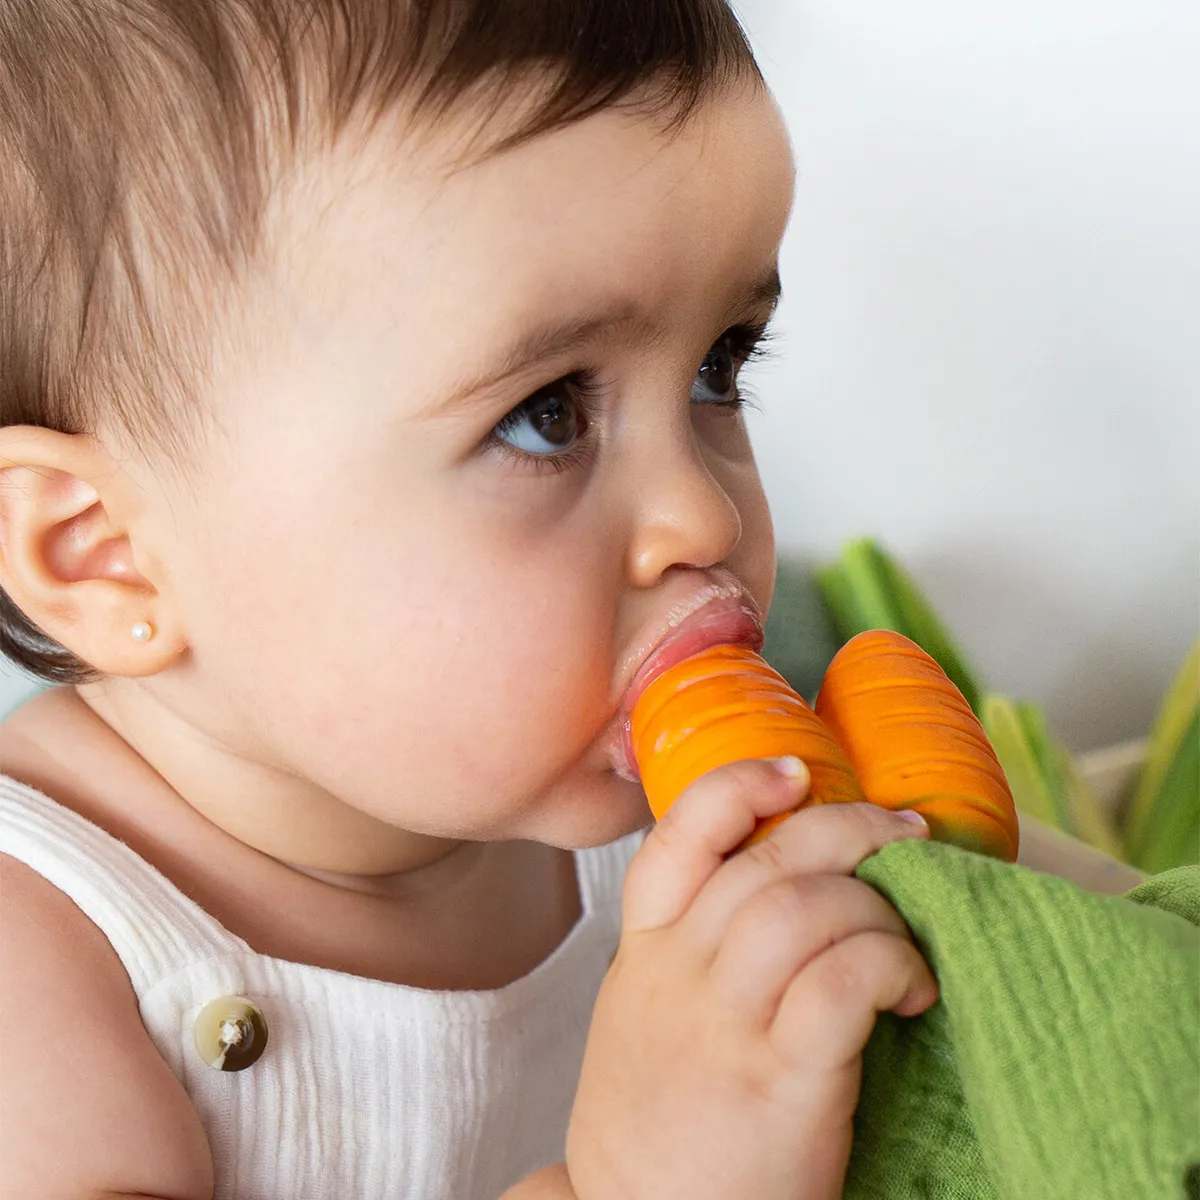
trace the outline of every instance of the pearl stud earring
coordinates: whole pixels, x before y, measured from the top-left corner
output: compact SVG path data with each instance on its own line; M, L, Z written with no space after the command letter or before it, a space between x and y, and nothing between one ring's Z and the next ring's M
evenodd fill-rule
M147 642L153 637L154 631L152 626L146 622L142 621L134 624L131 629L131 635L134 640L141 642Z

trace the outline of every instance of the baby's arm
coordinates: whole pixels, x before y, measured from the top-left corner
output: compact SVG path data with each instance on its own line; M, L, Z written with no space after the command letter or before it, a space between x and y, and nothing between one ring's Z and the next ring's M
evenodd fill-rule
M131 1195L143 1200L211 1200L214 1185L211 1155L200 1119L181 1085L158 1054L141 1021L134 993L118 957L100 932L65 895L23 864L0 854L0 1118L0 1199L5 1200L114 1200Z
M565 1164L557 1164L532 1176L505 1192L501 1200L577 1200Z

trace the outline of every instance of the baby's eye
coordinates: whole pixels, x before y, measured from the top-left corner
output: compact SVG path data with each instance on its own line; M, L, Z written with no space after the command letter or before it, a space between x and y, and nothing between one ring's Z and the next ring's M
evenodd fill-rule
M493 429L493 437L520 452L534 456L546 457L568 453L586 431L586 420L581 405L574 395L570 379L562 379L539 390L508 413Z
M764 356L766 342L771 337L766 324L743 324L730 327L712 347L700 367L692 386L690 397L693 403L720 406L736 410L742 407L743 399L739 392L738 372L747 361Z
M736 400L736 392L738 363L731 337L726 334L710 350L699 370L691 390L692 402L703 404L730 404Z

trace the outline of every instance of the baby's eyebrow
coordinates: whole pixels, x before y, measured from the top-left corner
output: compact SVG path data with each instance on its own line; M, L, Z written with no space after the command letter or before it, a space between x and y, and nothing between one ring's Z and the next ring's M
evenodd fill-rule
M441 418L473 406L483 393L535 363L561 356L573 349L597 340L601 335L619 328L632 336L650 340L661 335L661 331L632 305L623 305L595 313L555 318L524 333L498 355L486 369L476 376L455 386L449 396L431 409L428 416Z
M477 377L455 386L450 395L428 412L429 417L445 417L473 404L479 393L494 387L532 364L561 356L617 329L635 338L652 341L662 336L663 330L633 303L622 303L594 313L554 318L524 333L498 355L495 361ZM778 266L774 264L768 272L749 286L737 299L731 310L738 315L730 320L741 319L743 313L760 313L763 308L777 304L782 292Z
M739 301L739 306L755 309L767 306L775 307L782 296L782 285L777 263L761 278L754 283Z

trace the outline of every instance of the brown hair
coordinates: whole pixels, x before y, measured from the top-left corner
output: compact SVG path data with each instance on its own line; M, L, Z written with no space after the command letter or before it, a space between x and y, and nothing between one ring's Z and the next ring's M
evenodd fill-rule
M758 78L750 49L726 0L0 0L0 426L28 424L74 433L94 430L101 413L136 440L179 460L185 448L180 429L196 411L186 381L203 363L214 298L230 287L255 249L268 196L281 168L317 139L335 140L354 119L372 118L401 102L431 120L463 101L490 110L499 96L535 71L545 86L517 129L494 151L620 103L635 102L679 124L712 88L733 77ZM96 677L92 669L39 630L0 588L0 652L45 682L78 683Z

